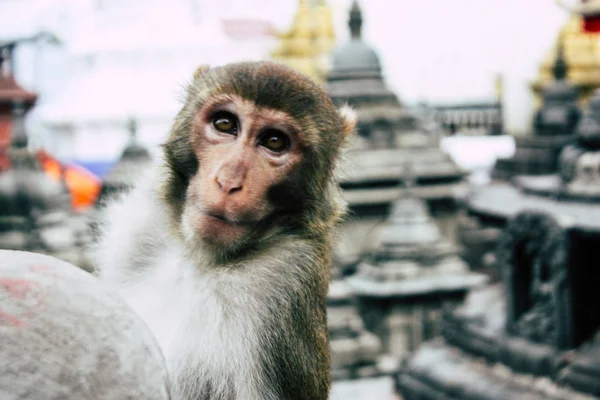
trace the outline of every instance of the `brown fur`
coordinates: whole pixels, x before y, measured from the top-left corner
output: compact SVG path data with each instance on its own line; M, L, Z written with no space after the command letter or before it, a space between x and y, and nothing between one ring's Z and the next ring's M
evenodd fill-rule
M184 255L197 270L189 272L203 280L201 285L217 293L208 298L230 313L218 317L225 323L260 330L250 347L260 349L256 352L250 351L258 366L248 383L236 386L236 371L210 378L210 360L197 359L194 350L203 346L194 341L194 334L205 327L192 325L182 334L181 343L191 343L186 356L166 354L167 358L178 357L175 364L183 367L174 372L175 385L186 399L241 399L239 393L256 393L255 389L245 391L239 387L260 387L262 399L327 400L330 387L330 358L327 335L326 302L331 266L331 254L336 228L345 214L345 205L333 172L341 149L354 130L354 118L349 110L338 111L322 88L309 78L281 65L266 62L233 64L217 68L200 67L187 90L185 103L176 118L164 149L166 177L158 188L160 208L167 210L171 230L166 233L152 233L153 229L163 219L146 216L148 229L138 226L136 239L157 244L156 254L168 254L169 240L176 240L187 251ZM238 138L211 136L210 114L216 105L224 101L233 106L249 130L280 123L293 133L294 145L284 157L275 160L265 156L262 149L248 145L242 150ZM228 217L241 220L254 219L261 221L243 234L223 232L228 228L214 228L214 240L203 231L207 226L198 210L198 204L223 204ZM244 331L235 331L224 345L223 357L233 357L226 352L236 348L235 338L249 340ZM129 265L154 265L159 256L136 253ZM216 189L223 186L244 188L229 195ZM192 308L212 315L220 311L203 309L203 304L192 304ZM202 240L190 241L190 231L198 232ZM162 265L144 267L148 273ZM119 261L127 257L118 253Z

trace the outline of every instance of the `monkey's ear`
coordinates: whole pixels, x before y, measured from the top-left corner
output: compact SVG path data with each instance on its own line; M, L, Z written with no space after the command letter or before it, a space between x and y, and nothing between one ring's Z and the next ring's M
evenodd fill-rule
M357 118L356 113L350 106L346 104L339 109L340 116L342 117L343 125L343 132L344 138L348 138L354 134L356 127L356 122Z
M194 79L198 78L201 74L209 70L210 66L205 64L198 66L193 75L193 79Z

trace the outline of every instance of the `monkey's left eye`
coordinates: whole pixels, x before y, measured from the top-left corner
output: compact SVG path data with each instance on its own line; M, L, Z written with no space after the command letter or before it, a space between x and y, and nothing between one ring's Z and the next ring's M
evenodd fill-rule
M290 144L289 137L282 132L275 130L267 130L261 137L259 144L265 147L274 152L281 152L286 151Z
M213 116L212 122L214 127L219 131L230 134L236 134L238 126L237 125L237 119L233 114L225 112L219 112Z

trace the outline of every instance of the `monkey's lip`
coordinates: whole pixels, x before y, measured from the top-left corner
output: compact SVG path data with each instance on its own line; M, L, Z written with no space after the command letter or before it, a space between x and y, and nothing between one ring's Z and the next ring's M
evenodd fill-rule
M214 212L206 211L202 212L210 218L217 220L224 223L237 226L241 226L245 227L254 225L259 222L258 221L252 220L233 220L226 217L222 214Z

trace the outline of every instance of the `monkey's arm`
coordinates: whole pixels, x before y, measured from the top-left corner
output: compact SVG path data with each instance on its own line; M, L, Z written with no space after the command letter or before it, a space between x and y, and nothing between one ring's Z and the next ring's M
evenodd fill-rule
M265 305L271 317L267 319L267 323L263 359L266 374L272 382L277 382L279 386L273 389L282 399L301 400L327 399L330 387L330 353L327 336L326 311L326 299L328 283L328 271L323 271L324 255L309 244L298 241L288 255L279 259L276 265L271 266L271 270L277 272L280 276L274 279L270 277L270 296Z
M128 193L110 202L103 211L98 225L101 232L99 241L93 246L92 250L96 262L95 269L96 274L106 280L119 282L129 274L146 265L167 243L168 235L165 218L157 195L154 188L160 170L156 167L144 174L133 189Z

